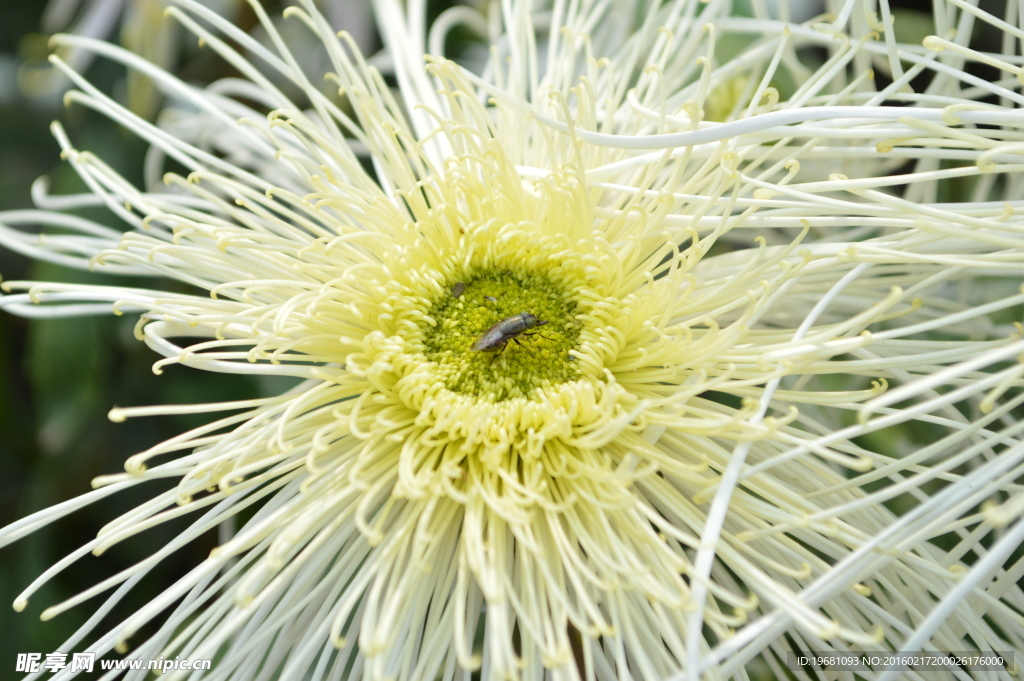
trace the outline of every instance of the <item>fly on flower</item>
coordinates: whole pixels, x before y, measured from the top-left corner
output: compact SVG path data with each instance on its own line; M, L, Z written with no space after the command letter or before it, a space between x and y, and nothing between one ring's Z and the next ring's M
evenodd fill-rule
M209 422L138 453L87 494L0 529L0 547L96 499L151 482L175 484L114 519L16 596L15 609L36 608L46 620L108 592L70 644L103 655L118 649L129 659L216 659L207 681L294 679L683 680L811 677L786 665L795 651L1024 651L1020 547L1024 542L1024 339L1018 326L1024 247L1019 5L1008 2L1004 19L961 0L935 0L934 39L907 45L893 33L887 0L841 0L822 21L802 25L771 18L763 3L747 3L755 18L731 16L728 2L504 1L493 18L462 4L427 29L423 0L373 2L387 54L370 60L308 0L289 7L279 23L250 0L264 43L197 0L174 0L165 12L233 71L230 77L200 89L115 46L75 36L55 36L55 46L86 50L152 78L169 102L154 124L144 122L57 56L52 60L75 86L64 101L104 114L150 145L138 183L54 124L63 156L95 195L37 198L49 210L0 212L0 244L42 260L108 275L139 275L129 284L3 281L0 308L28 316L129 313L161 368L299 379L288 392L232 402L117 407L111 420L196 413ZM56 573L184 516L192 520L151 557L55 605L32 598ZM108 628L100 622L160 559L222 527L219 546L127 619ZM447 59L445 33L460 23L488 38L479 63ZM554 331L539 353L514 351L493 365L478 359L547 325ZM979 25L1004 34L1005 57L975 50ZM328 73L309 71L294 50L321 45ZM59 212L64 206L106 206L104 222Z
M524 333L529 329L548 324L547 320L541 321L532 313L524 311L519 314L503 319L493 325L473 343L471 349L477 351L496 351L500 354L505 348L510 339L518 345L522 346L517 337L521 335L541 335Z

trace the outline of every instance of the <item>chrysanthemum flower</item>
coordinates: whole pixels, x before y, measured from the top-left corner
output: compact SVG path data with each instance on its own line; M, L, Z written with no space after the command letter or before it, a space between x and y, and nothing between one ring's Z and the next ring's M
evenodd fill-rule
M427 32L422 3L379 2L383 76L306 3L286 15L327 51L334 68L327 75L302 73L272 21L253 5L276 47L270 50L193 0L180 0L169 15L237 69L238 76L198 90L120 48L81 37L56 38L149 76L170 102L158 126L138 118L64 66L77 87L66 100L101 112L149 142L148 186L135 187L53 125L67 160L127 230L49 211L4 215L3 243L36 258L113 273L159 274L194 287L195 293L6 281L5 308L36 317L105 312L138 315L137 335L169 363L207 371L301 378L287 394L232 403L115 408L111 419L178 413L224 414L129 459L125 473L96 480L97 490L6 528L4 543L100 497L155 478L176 478L177 486L115 520L26 589L16 608L56 572L171 518L188 515L195 523L151 558L46 611L46 619L112 590L95 621L167 553L227 520L244 518L236 534L129 620L92 632L93 621L68 644L105 654L116 648L134 658L215 658L204 679L452 678L477 669L482 678L743 678L750 664L784 679L790 650L1023 651L1021 523L1024 244L1020 34L1014 2L1005 21L959 0L937 3L934 35L918 46L899 42L886 5L850 0L808 24L729 16L727 3L684 1L642 9L604 1L561 3L533 14L528 3L508 0L488 19L463 6L442 15ZM457 24L489 35L490 55L475 71L443 57L446 33ZM970 43L977 26L1005 35L998 55ZM45 238L14 229L29 222L51 227ZM492 352L473 349L491 328Z

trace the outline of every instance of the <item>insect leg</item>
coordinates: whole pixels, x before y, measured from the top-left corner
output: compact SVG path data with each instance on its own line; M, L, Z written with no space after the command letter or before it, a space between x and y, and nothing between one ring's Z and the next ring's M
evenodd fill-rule
M493 364L500 356L507 347L507 340L500 343L499 349L493 356L491 364Z

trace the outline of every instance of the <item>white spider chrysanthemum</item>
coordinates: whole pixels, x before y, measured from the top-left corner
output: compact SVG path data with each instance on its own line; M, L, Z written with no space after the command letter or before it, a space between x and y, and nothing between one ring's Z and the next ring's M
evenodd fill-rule
M541 13L509 0L492 21L463 6L444 13L427 33L423 3L378 3L388 81L306 3L286 15L322 44L334 67L325 80L302 72L271 20L252 4L276 49L270 50L196 2L181 0L168 14L238 70L237 77L194 88L116 46L78 36L57 37L57 44L107 57L151 78L170 101L157 126L144 122L64 66L77 88L66 99L104 113L151 144L145 189L135 187L53 125L65 154L95 197L37 197L44 207L100 201L131 227L126 231L49 210L0 214L2 243L36 258L113 273L158 274L194 286L197 293L8 281L0 305L29 317L140 311L137 336L170 362L208 371L292 376L305 380L285 395L225 404L114 409L112 419L171 413L232 413L130 458L125 473L98 479L99 489L6 528L3 544L93 500L153 478L180 478L176 488L125 514L26 588L16 607L57 571L172 518L193 513L194 524L150 559L43 613L52 616L115 587L104 613L165 554L241 513L245 523L205 561L128 620L102 631L81 630L69 645L138 658L215 658L204 679L445 678L478 668L482 678L741 678L755 657L777 678L814 676L786 658L791 650L1024 651L1022 441L1024 215L1024 123L1017 4L1001 19L960 0L936 3L934 34L923 46L898 43L886 3L849 0L804 26L771 19L756 3L753 18L730 17L728 3L686 1L625 9L613 2L556 3ZM490 58L475 72L441 56L448 30L459 24L490 35ZM517 320L505 322L501 353L471 349L489 326L525 311L545 323L511 340ZM1003 34L1002 54L978 51L969 38L978 25ZM52 228L44 239L16 228L29 223Z

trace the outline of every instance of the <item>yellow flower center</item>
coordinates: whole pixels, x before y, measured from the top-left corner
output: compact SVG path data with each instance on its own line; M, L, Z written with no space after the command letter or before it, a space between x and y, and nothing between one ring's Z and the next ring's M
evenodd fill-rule
M541 274L488 270L454 283L448 293L435 302L428 314L435 324L425 329L424 340L426 359L437 363L437 372L449 390L498 402L518 397L529 397L536 389L577 379L580 373L576 360L568 352L577 345L581 326L576 317L576 301L572 295Z

